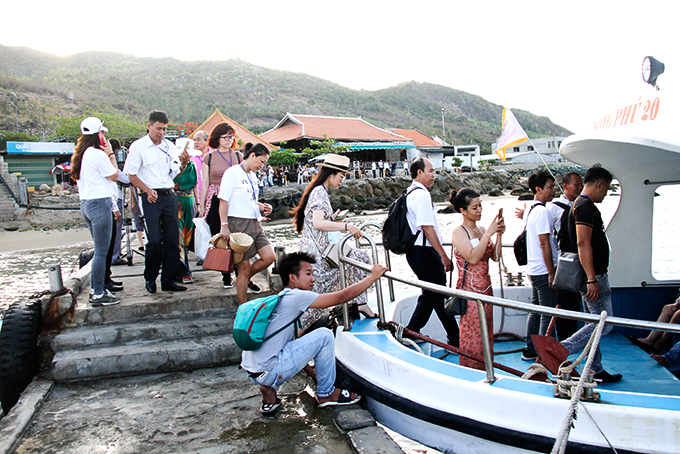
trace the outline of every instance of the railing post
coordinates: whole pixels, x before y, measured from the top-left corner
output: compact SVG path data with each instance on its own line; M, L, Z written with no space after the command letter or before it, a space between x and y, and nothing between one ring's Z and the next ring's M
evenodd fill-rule
M484 304L481 300L476 301L480 324L483 352L487 377L485 381L487 383L494 383L496 380L494 372L493 357L488 332L488 328Z

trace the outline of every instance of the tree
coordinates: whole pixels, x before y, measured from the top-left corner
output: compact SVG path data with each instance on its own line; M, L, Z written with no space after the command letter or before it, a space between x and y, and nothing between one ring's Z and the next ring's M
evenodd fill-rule
M79 116L59 118L54 118L57 124L56 129L56 137L63 138L69 141L74 142L81 136L80 125L83 119L91 116L96 117L103 121L104 125L109 131L106 137L113 138L117 138L123 143L136 139L145 134L146 130L145 125L139 125L129 120L127 116L114 113L106 113L89 109Z
M310 146L300 151L301 153L310 155L313 157L329 153L341 154L350 151L350 146L346 144L338 144L334 139L330 138L326 135L324 135L324 140L321 141L317 140L310 140Z
M294 150L290 149L283 149L277 150L275 149L271 151L268 163L273 166L293 166L297 165L298 159L299 154L294 152Z
M36 142L40 140L40 138L36 136L32 136L27 133L23 132L0 131L0 149L6 149L6 142Z

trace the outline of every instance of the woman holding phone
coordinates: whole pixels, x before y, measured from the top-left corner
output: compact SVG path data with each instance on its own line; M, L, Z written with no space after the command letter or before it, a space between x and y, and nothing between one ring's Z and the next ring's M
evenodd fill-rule
M92 260L90 304L94 307L118 304L120 300L105 289L106 260L112 236L114 204L117 193L118 170L115 155L108 140L104 137L103 132L109 131L97 117L89 117L80 122L82 136L78 139L72 159L72 168L71 177L77 182L81 204L81 214L89 228L94 244L94 255ZM116 210L118 218L115 220L120 220L120 212Z
M321 294L339 291L339 269L331 267L323 257L322 253L330 242L329 233L349 232L356 238L363 237L361 229L344 220L338 209L333 213L328 192L330 188L338 188L342 183L350 167L350 161L348 157L335 154L327 154L324 163L320 165L320 170L314 179L306 189L298 205L295 209L293 223L298 234L302 234L299 251L311 254L317 259L313 267L315 280L314 291ZM328 313L328 309L308 309L300 320L302 330L305 330ZM353 266L345 266L345 274L348 286L363 279L369 274ZM367 304L367 295L364 293L349 303L358 305L359 311L368 317L376 317ZM353 249L348 256L355 260L370 264L368 254L364 251Z
M480 194L471 189L452 190L450 200L456 212L462 214L463 222L453 230L452 240L455 259L459 271L457 289L493 296L489 271L489 259L498 261L500 257L501 237L505 229L504 219L501 210L486 230L476 223L481 220L482 210ZM477 305L475 300L468 300L466 313L460 318L460 350L483 357L482 343ZM485 309L490 342L493 347L493 306L486 304ZM460 365L484 370L484 363L461 356ZM497 234L496 243L492 241L493 234Z

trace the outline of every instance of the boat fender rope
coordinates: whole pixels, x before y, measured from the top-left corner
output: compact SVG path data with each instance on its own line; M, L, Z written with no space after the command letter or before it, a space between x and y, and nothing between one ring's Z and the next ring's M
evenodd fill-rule
M550 377L550 371L543 365L539 363L534 363L529 366L527 372L520 378L528 380L535 375L542 373L546 375L546 377ZM548 378L546 382L551 382Z
M413 340L403 337L404 325L395 323L396 327L393 333L395 338L400 344L413 346L416 351L422 354L424 354L423 350Z

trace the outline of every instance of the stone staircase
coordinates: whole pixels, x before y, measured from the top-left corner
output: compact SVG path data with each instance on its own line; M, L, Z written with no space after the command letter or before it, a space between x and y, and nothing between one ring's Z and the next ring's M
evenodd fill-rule
M0 182L0 222L6 222L14 220L14 214L16 210L16 204L14 199L5 186L5 185ZM7 163L3 162L0 162L0 176L10 187L18 197L18 183L15 176L8 173Z
M88 288L79 296L75 312L62 329L43 336L42 343L46 358L44 375L57 382L147 374L239 364L241 351L235 344L231 335L237 304L235 289L222 289L220 273L199 271L194 273L195 282L185 293L162 292L152 295L143 290L143 280L139 278L124 279L125 290L119 294L122 300L121 304L102 308L92 308L87 304ZM259 294L248 293L249 300L270 294L268 280L262 274L253 279L264 291ZM137 267L117 267L129 272Z

